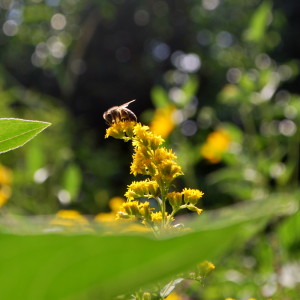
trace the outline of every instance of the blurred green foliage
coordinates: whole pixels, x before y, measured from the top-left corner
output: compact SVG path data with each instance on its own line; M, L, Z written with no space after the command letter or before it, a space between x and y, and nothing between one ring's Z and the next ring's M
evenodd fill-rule
M281 198L291 209L284 213L276 212L261 231L245 245L243 241L237 241L236 249L220 264L203 289L190 284L188 293L191 298L200 299L263 297L295 299L299 293L299 280L289 278L287 274L299 273L299 215L298 211L300 98L297 83L299 76L298 61L286 55L284 29L291 21L283 12L284 4L277 1L239 0L166 1L110 0L93 1L81 0L0 0L0 105L1 117L11 117L45 121L53 124L49 129L21 149L1 155L1 163L13 170L13 192L10 200L1 210L1 214L52 214L60 209L71 208L92 215L108 209L107 203L111 197L122 195L133 177L129 174L130 150L114 141L103 142L105 124L100 115L110 107L137 97L134 110L142 121L151 125L157 114L163 109L161 127L168 128L167 144L174 149L186 175L182 184L205 190L204 208L222 210L221 218L225 217L229 207L231 218L240 212L236 205L243 205L246 214L254 213L250 209L252 201L267 211L273 207L267 200ZM216 224L218 220L213 210L208 223Z

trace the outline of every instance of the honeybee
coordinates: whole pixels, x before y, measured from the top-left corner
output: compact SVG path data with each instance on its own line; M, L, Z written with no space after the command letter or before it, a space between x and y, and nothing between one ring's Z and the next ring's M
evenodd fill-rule
M136 100L132 100L120 106L116 106L112 107L105 112L104 111L103 117L105 120L107 124L111 126L114 123L127 120L128 121L133 121L137 122L137 118L135 114L129 109L126 107L131 103L135 101Z

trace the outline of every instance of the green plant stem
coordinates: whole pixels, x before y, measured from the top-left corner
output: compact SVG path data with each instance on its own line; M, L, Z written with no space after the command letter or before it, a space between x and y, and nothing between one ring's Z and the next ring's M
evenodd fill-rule
M162 220L161 229L164 230L166 226L166 207L166 196L168 192L169 188L169 185L165 184L164 182L160 182L159 185L161 192L161 206Z
M166 227L170 225L171 222L173 217L180 209L180 208L176 210L174 208L173 210L169 216L168 216L166 224Z
M248 141L249 149L252 154L256 153L256 149L257 145L251 139L257 135L257 133L253 116L253 111L251 107L249 105L245 104L243 105L241 105L239 110L240 112L241 118L241 122L242 120L245 129L245 133L246 133L245 137Z

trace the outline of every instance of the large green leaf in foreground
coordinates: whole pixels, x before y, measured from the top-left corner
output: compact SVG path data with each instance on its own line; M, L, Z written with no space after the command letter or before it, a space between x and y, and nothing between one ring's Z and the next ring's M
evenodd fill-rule
M197 232L162 240L155 240L151 238L142 236L131 236L113 235L109 236L85 235L63 235L51 234L26 236L10 235L0 235L0 278L1 298L6 299L38 300L83 299L95 300L100 299L108 299L117 294L130 291L140 286L164 279L187 269L204 260L213 260L220 255L242 236L247 236L251 231L251 224L241 223L224 228Z
M50 125L50 123L38 121L27 120L11 118L0 118L0 153L6 152L22 146L34 137L39 133Z
M197 263L206 260L210 260L218 266L218 260L224 256L228 250L241 247L251 236L261 230L272 217L291 213L297 209L296 200L300 194L296 193L272 195L264 201L258 201L234 208L213 212L206 212L203 216L205 220L201 222L202 216L194 220L193 225L196 231L165 239L157 240L146 236L132 235L98 235L94 234L78 235L40 234L32 235L0 234L0 281L1 299L26 300L95 300L109 299L116 295L134 290L138 288L175 275L192 267ZM5 230L6 225L0 229Z

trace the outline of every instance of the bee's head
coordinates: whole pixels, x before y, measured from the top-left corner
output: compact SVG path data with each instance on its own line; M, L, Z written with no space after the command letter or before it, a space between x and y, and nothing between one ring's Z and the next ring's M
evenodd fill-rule
M112 113L108 112L105 112L103 115L103 117L107 124L110 125L113 123L113 118Z

